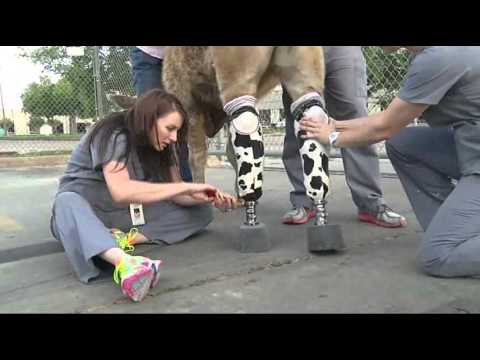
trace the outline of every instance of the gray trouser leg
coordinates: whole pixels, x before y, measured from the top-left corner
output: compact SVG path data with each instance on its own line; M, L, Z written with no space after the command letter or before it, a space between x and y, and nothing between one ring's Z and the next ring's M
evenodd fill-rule
M422 228L426 230L438 209L454 189L451 179L456 179L460 178L452 130L444 128L416 127L410 127L404 129L385 143L387 153L403 186L417 218Z
M304 183L304 176L297 138L296 139L294 128L294 120L291 113L290 108L292 101L290 97L284 88L282 96L283 104L286 117L284 144L283 148L282 159L289 179L295 191L290 192L290 201L294 207L302 207L313 208L313 202L311 198L306 195L306 191Z
M446 128L411 128L403 130L387 142L387 152L398 174L417 217L422 226L426 231L419 248L417 259L420 268L428 274L444 277L469 276L480 276L480 202L480 175L460 176L453 134L453 130ZM460 179L455 187L452 183L452 179Z
M325 98L327 110L330 116L337 120L347 120L368 115L367 104L367 82L366 63L360 46L324 46L326 70L325 87ZM376 212L379 205L384 204L380 181L379 161L375 147L371 145L341 149L346 182L351 192L353 200L359 211Z
M211 204L203 204L187 207L181 206L170 201L161 201L152 204L144 205L144 211L146 224L138 227L140 232L148 239L159 244L173 244L182 241L199 232L204 230L213 220L213 210Z
M419 265L422 270L434 276L447 277L480 276L480 191L480 175L469 175L461 178L455 188L438 210L427 229L419 249L417 259Z
M336 47L324 46L326 67L325 88L325 95L326 107L329 115L339 120L346 120L367 115L366 67L364 58L359 46L342 46ZM380 178L378 156L373 146L365 146L341 150L342 154L347 184L351 191L353 200L360 211L369 211L376 212L378 206L384 202L380 185ZM312 202L306 194L303 182L303 172L298 147L293 128L293 121L290 111L291 100L284 89L283 102L286 115L286 133L282 158L288 177L294 189L290 194L290 199L293 206L298 207L312 207Z
M78 194L71 192L65 192L57 195L53 207L52 224L52 232L55 238L61 242L68 258L77 276L81 281L86 283L91 279L99 276L100 272L91 259L97 255L111 248L117 247L116 243L110 232L95 214L88 202Z

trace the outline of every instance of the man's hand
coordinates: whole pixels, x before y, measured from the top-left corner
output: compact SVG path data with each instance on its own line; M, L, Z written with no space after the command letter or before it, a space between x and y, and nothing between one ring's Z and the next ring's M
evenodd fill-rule
M319 121L311 117L304 117L299 121L300 129L306 131L306 134L301 136L302 138L307 139L316 139L321 143L325 145L330 145L329 136L335 129L335 121L330 117L328 123L323 121Z

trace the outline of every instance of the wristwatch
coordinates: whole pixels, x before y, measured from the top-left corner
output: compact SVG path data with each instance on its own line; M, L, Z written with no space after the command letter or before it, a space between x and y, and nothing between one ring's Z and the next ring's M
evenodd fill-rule
M336 144L335 144L339 135L339 132L335 131L334 131L330 133L329 138L330 145L333 147L336 147Z

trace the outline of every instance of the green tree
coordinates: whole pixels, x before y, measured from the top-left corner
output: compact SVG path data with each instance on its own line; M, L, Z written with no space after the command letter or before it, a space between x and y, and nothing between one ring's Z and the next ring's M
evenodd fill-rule
M54 97L55 86L48 78L44 77L40 79L40 83L32 83L29 85L21 96L23 107L23 111L30 114L32 116L38 118L42 118L44 122L47 120L53 120L55 115L59 115L57 105L59 100Z
M45 125L45 119L41 117L33 115L31 115L28 124L30 132L31 133L38 133L40 128L44 123Z
M0 128L1 128L6 132L4 133L11 132L15 132L14 123L11 119L7 118L1 118L0 121Z
M110 47L100 47L100 51L99 58L101 66L101 72L102 86L106 94L118 92L127 95L134 96L135 92L133 87L132 78L131 66L129 58L129 47L125 46L114 46Z
M52 129L53 134L62 134L64 131L63 127L63 123L60 121L55 119L53 120L48 120L47 123L49 125L53 128Z
M44 73L51 75L55 75L60 77L54 95L57 100L55 109L58 115L64 115L72 117L91 118L95 117L95 92L93 80L93 72L92 51L91 47L85 47L85 52L83 56L78 56L72 57L67 54L67 47L57 46L41 47L30 52L25 51L23 55L35 63L43 66Z
M84 55L72 57L67 54L67 47L57 46L39 47L31 52L25 51L23 55L34 63L42 65L45 72L56 75L69 84L71 91L70 102L62 104L65 110L63 115L72 116L77 116L81 118L95 118L96 114L95 84L93 63L94 47L84 47ZM106 94L119 92L126 95L134 95L128 52L130 48L117 46L107 47L99 47L100 78L101 82L101 96L104 108L107 113L113 110L113 105L108 101Z
M406 73L410 57L406 51L402 51L392 54L386 54L379 46L369 46L364 49L364 53L367 65L368 81L368 96L377 100L381 110L385 109L397 93L401 86L401 83Z

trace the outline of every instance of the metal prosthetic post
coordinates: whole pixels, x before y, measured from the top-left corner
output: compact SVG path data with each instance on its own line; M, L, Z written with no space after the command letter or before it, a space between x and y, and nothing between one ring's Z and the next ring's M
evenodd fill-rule
M299 144L299 149L302 160L302 165L304 173L304 183L307 195L313 200L316 210L316 217L314 225L307 228L307 246L309 251L314 252L334 252L344 249L344 243L342 233L339 225L335 225L327 224L326 198L330 190L330 181L328 169L328 151L322 144L313 139L305 139L301 136L307 133L301 130L298 123L303 116L309 116L320 121L328 119L323 106L320 96L314 93L310 93L296 101L292 106L292 113L295 120L295 131Z
M327 215L328 215L326 211L326 200L318 200L315 204L316 214L315 225L317 226L322 225L326 225L327 221Z
M236 161L237 181L238 194L245 202L245 222L240 226L240 230L236 239L236 247L243 253L252 253L268 251L271 247L271 243L264 224L257 220L256 208L257 200L262 196L262 176L264 151L263 142L263 138L257 112L254 106L255 97L245 96L233 100L225 105L225 110L230 116L229 131Z
M256 201L247 201L246 204L246 208L245 212L246 214L246 218L245 225L254 226L258 224L257 220L256 209Z

